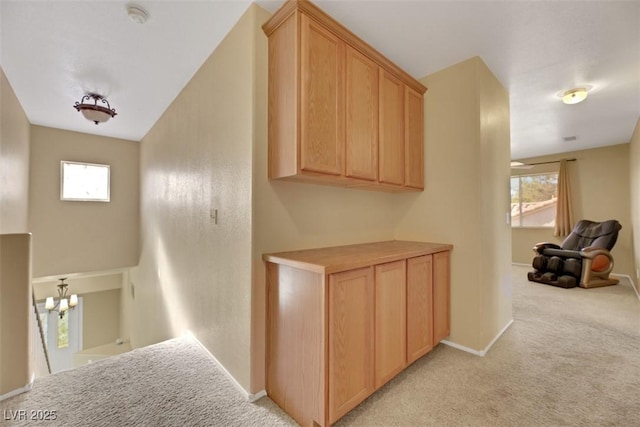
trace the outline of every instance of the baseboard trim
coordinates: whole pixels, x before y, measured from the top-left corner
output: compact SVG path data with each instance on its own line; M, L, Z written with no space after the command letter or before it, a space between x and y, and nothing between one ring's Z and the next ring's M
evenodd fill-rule
M195 336L191 331L187 331L185 335L189 337L195 341L208 355L221 370L224 374L238 390L246 400L252 403L256 401L262 397L266 396L266 391L262 390L254 394L249 393L233 376L220 362Z
M527 267L531 267L531 264L524 263L512 262L511 264L514 266L520 266Z
M252 403L262 398L263 397L267 396L266 390L262 390L254 394L248 394L248 401Z
M495 343L513 323L514 321L512 318L503 329L498 333L484 350L475 350L471 348L461 345L451 341L446 340L440 341L444 344L463 351L473 354L477 356L484 357Z
M441 343L446 345L457 349L474 355L482 357L483 356L482 351L475 350L465 346L456 343L451 341L446 340L442 340Z
M10 398L23 393L27 392L31 390L35 379L35 374L32 374L31 379L29 383L23 387L16 389L2 395L0 395L0 401L3 401Z
M628 279L629 280L636 295L639 301L640 301L640 293L639 293L635 283L631 276L626 274L611 273L611 276L614 276Z

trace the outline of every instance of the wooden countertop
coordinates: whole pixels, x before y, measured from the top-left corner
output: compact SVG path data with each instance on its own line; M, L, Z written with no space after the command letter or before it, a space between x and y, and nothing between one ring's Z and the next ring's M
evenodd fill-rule
M341 246L303 250L267 254L263 254L263 261L285 265L324 274L329 274L384 263L445 251L453 250L453 246L449 244L422 242L400 241L388 241Z

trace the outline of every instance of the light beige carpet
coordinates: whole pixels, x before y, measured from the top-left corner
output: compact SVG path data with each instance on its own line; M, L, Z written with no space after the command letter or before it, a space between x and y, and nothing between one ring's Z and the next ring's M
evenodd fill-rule
M478 357L441 345L410 367L340 421L338 425L389 426L640 426L640 303L627 280L616 286L588 290L579 288L563 289L526 281L527 267L514 266L512 270L514 323L496 343L485 357Z
M0 403L0 426L3 422L10 426L52 426L77 427L107 426L111 427L132 426L158 427L165 426L267 426L292 425L291 419L266 397L255 404L250 404L231 383L206 352L191 337L183 337L139 349L74 369L37 379L31 391L4 401ZM10 420L21 410L26 411L27 418L38 415L38 411L56 411L56 420Z
M597 289L562 289L526 281L527 267L513 267L513 293L514 323L485 357L481 358L441 344L340 420L337 425L384 426L640 426L640 304L629 283ZM293 421L266 397L254 404L246 402L201 348L185 337L142 349L81 368L37 380L32 391L0 403L0 411L23 409L58 410L57 422L5 422L9 425L114 426L270 426L293 425Z

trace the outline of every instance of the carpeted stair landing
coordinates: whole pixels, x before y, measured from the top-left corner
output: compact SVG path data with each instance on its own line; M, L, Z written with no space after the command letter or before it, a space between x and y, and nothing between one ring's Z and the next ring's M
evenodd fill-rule
M193 338L186 336L136 350L74 369L37 379L31 391L1 402L0 408L5 417L0 418L0 426L4 422L11 426L63 426L67 427L114 426L147 426L151 427L174 426L268 426L295 425L292 420L271 401L265 397L255 404L249 403L232 384L208 354ZM56 411L57 420L53 421L11 421L3 419L18 410L26 410L27 416L33 411Z

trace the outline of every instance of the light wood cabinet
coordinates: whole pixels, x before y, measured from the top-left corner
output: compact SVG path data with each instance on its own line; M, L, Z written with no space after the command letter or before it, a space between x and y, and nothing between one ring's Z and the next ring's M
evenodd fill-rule
M302 426L328 426L336 421L437 344L448 325L449 254L452 245L420 242L390 241L262 255L267 267L267 333L266 364L267 394Z
M424 86L307 0L289 0L262 26L269 39L268 131L269 145L269 178L391 191L419 191L423 189L423 123L422 108Z
M379 66L352 47L348 46L346 64L346 176L372 181L376 181L378 176L378 119L379 111L378 82Z
M300 145L301 155L301 170L341 176L343 169L344 135L344 55L345 43L318 23L304 15L300 16L301 39L301 75L305 77L301 82L301 104L305 106L300 111L301 140L305 143Z
M426 255L419 257L412 258L407 261L407 363L412 363L432 349L434 344L433 335L433 255Z
M373 373L374 331L374 277L372 267L368 267L329 275L329 330L333 332L329 336L329 420L331 424L344 415L374 391Z
M433 286L434 300L433 306L434 336L434 342L439 342L450 335L450 253L448 252L441 252L433 254L434 272L434 282Z
M382 71L380 77L380 157L379 167L380 182L398 185L404 185L405 166L404 131L405 124L404 119L404 94L405 88L402 82L390 73Z
M405 116L404 114L405 124L405 185L411 187L418 189L424 189L424 112L423 95L410 88L405 85Z
M325 359L326 336L325 313L325 288L323 278L310 271L285 265L272 266L267 265L267 283L272 284L268 289L267 314L267 336L268 350L266 356L266 388L271 398L294 419L324 419L326 406L325 395L326 379L322 373L324 368L308 370L308 366L315 366ZM296 304L290 300L295 294Z
M407 326L406 311L406 260L389 263L375 265L375 387L379 388L404 369L406 365L406 330Z

